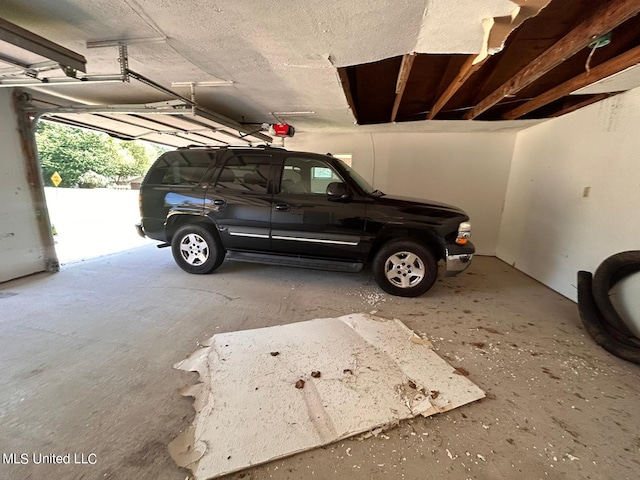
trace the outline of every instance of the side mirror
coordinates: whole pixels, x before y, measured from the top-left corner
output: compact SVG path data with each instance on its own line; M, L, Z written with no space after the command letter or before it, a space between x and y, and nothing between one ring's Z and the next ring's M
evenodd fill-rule
M341 182L332 182L328 184L326 189L326 193L330 200L334 201L351 199L352 195L348 187L345 183Z

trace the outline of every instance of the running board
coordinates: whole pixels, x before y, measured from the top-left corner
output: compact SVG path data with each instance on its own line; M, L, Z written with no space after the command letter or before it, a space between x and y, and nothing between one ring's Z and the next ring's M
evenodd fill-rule
M246 262L285 266L310 268L314 269L355 273L360 272L363 268L363 263L309 258L279 255L254 253L231 251L227 251L226 259Z

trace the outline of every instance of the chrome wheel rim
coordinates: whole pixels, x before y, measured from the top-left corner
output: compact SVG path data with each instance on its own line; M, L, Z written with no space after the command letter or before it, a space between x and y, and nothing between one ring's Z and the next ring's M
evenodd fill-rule
M424 263L416 254L406 251L401 251L389 256L385 262L385 275L387 280L393 285L399 288L409 288L417 286L423 279L425 275L425 267Z
M193 266L199 266L204 264L209 257L209 247L204 238L197 234L191 233L182 238L180 245L180 254L184 261Z

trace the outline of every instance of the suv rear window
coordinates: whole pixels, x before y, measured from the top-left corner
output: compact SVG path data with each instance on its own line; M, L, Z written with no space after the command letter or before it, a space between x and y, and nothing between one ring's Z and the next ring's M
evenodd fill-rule
M149 171L145 180L145 184L182 185L198 185L202 179L209 166L213 164L216 153L203 151L175 151L164 154Z
M216 188L242 191L250 191L260 193L266 193L268 188L271 160L271 156L267 155L255 155L237 154L227 160L218 177L216 184Z

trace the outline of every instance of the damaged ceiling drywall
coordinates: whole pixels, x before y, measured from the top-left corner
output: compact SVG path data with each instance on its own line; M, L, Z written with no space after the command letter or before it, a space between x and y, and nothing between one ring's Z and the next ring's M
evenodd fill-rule
M510 32L528 18L537 15L551 0L495 0L491 2L458 1L454 2L428 2L414 48L403 53L414 52L418 53L445 54L459 53L478 54L482 59L488 54L498 53ZM450 38L449 42L441 42L441 38Z
M465 131L526 128L529 124L504 119L545 118L566 112L615 92L570 96L555 90L550 101L517 117L508 112L582 74L589 51L584 46L530 84L495 100L503 85L591 16L604 18L601 29L613 18L611 45L595 50L590 63L599 70L579 79L580 85L594 82L637 60L632 50L638 46L637 2L630 0L469 0L452 2L448 0L355 0L347 3L334 0L283 3L224 0L214 2L191 0L169 4L160 0L111 0L50 2L46 0L6 0L0 4L0 17L86 57L88 75L112 75L120 72L118 44L127 44L129 67L186 97L192 94L199 105L248 128L260 128L261 123L290 122L301 132L345 132L362 130L361 124L385 124L387 132L407 128L390 122L417 123L411 130ZM107 84L42 85L29 88L35 96L56 96L58 105L145 105L169 100L165 94L133 81ZM138 126L119 121L119 115L88 114L55 118L70 123L103 125L106 132L131 138L141 134ZM172 145L205 144L209 141L198 134L199 127L180 128L168 118L148 132L152 139L163 138ZM34 81L64 74L55 70L31 71L30 78L14 66L0 62L0 82L18 79ZM458 122L467 119L501 121L500 127L483 122Z
M389 320L365 314L354 314L341 317L317 319L286 325L216 335L201 349L176 366L180 369L199 372L200 382L183 390L183 394L195 398L196 417L193 424L172 442L168 450L177 463L192 470L196 480L213 478L272 460L321 446L358 434L396 425L399 421L421 415L428 416L453 409L483 398L484 392L434 352L429 341L418 336L398 320Z
M414 55L409 73L404 67L406 55L340 69L340 74L347 97L359 124L370 124L432 120L499 120L536 119L558 116L633 87L631 81L625 84L609 82L596 93L580 89L640 63L640 3L627 0L603 2L596 0L554 0L550 2L540 1L518 2L524 6L509 17L499 17L485 23L492 28L488 30L486 50L491 56L429 53ZM608 39L597 40L606 34ZM402 79L402 89L397 87Z

